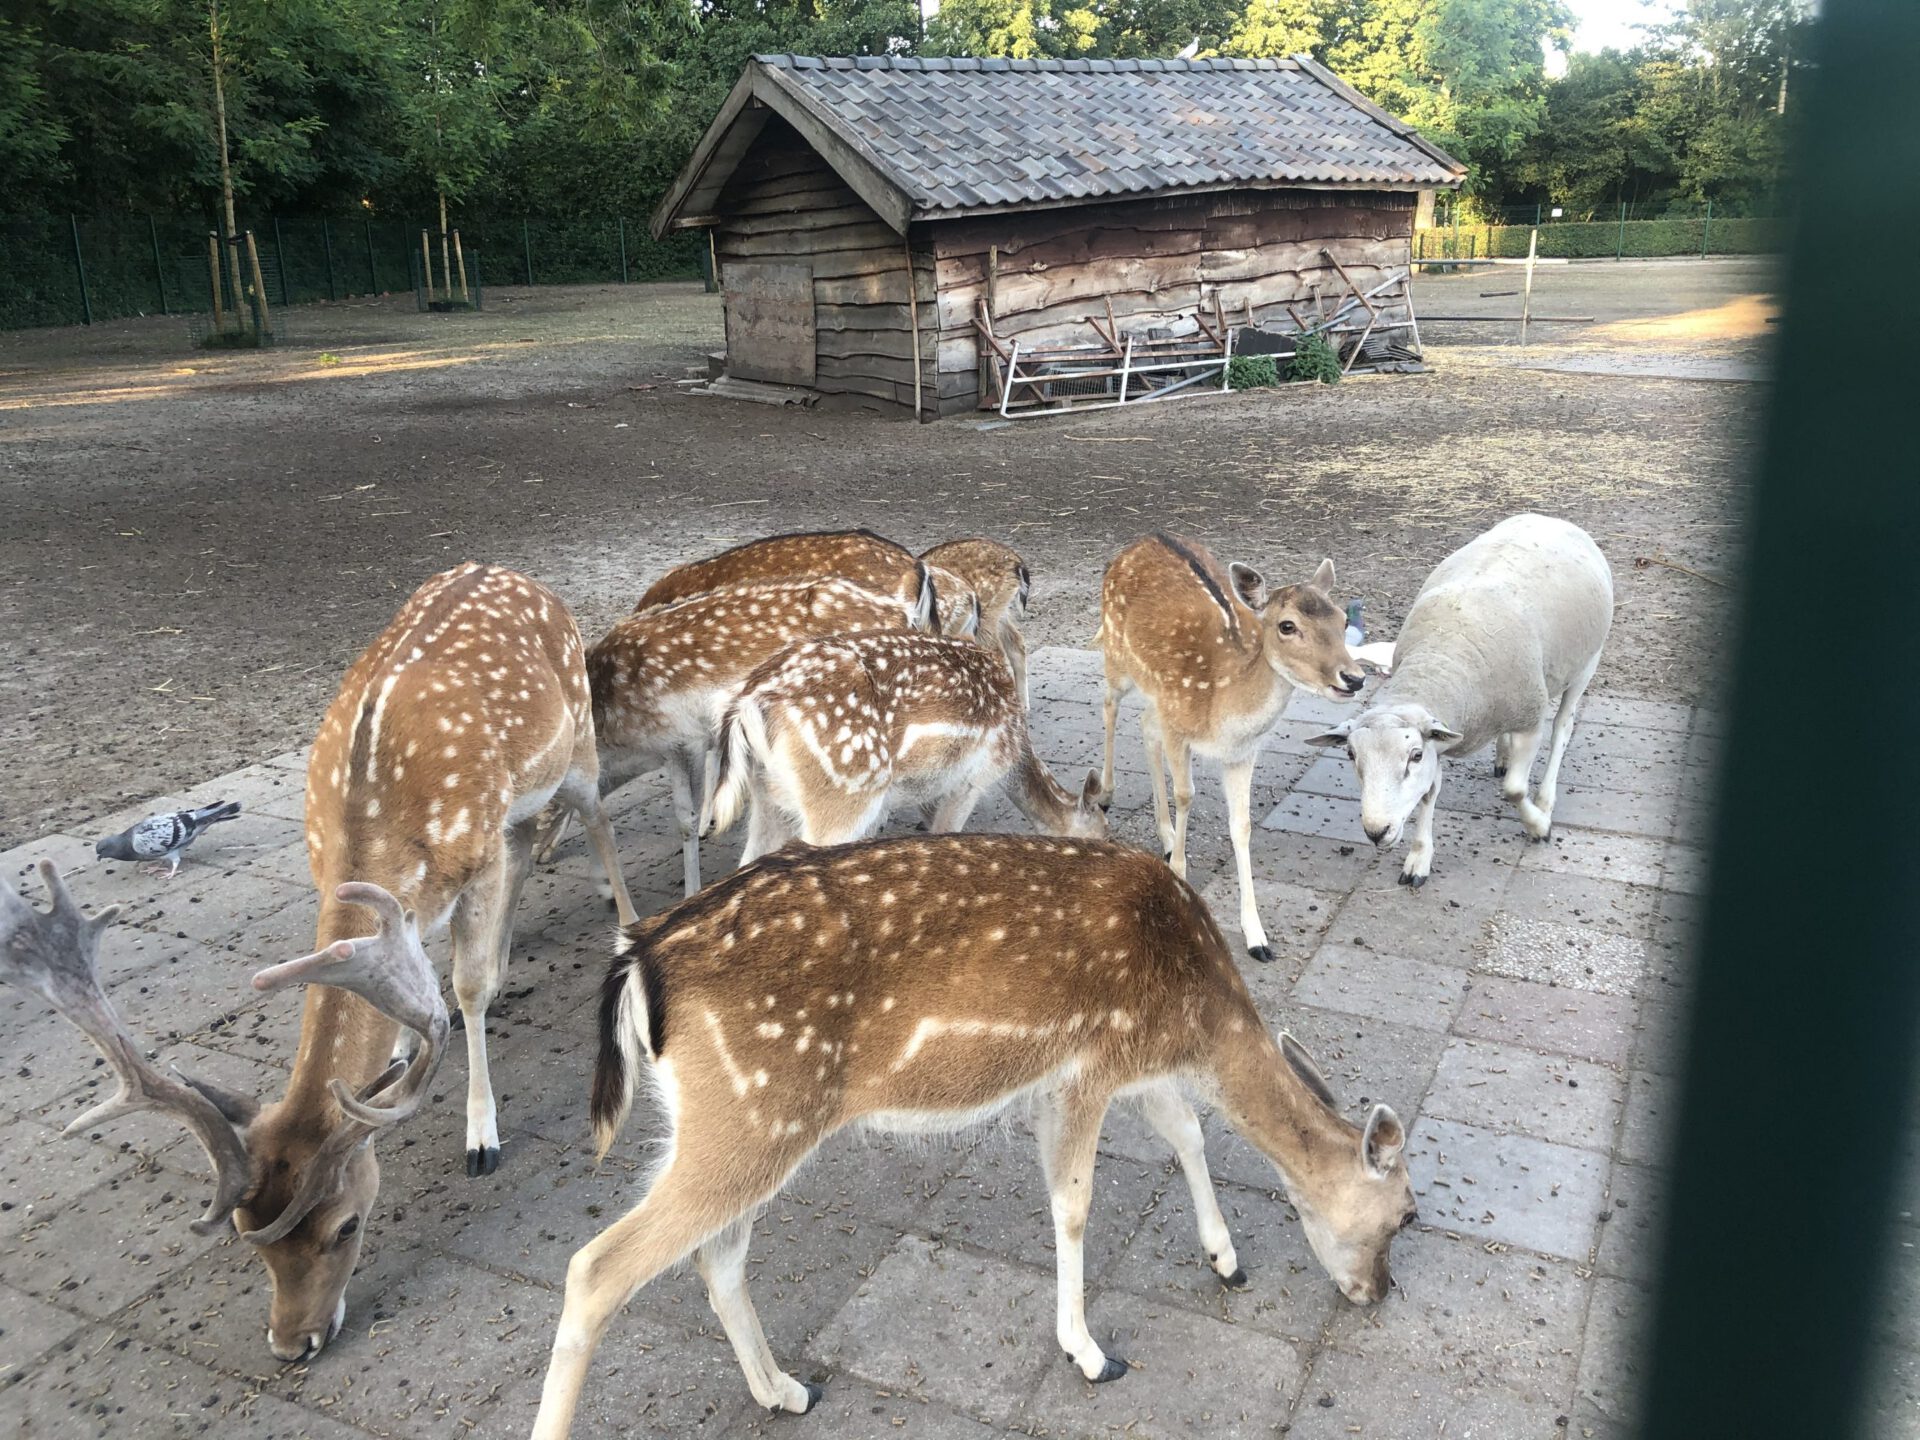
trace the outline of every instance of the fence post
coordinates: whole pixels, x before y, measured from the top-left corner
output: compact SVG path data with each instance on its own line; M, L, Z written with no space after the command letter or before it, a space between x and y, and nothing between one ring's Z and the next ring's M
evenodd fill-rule
M1710 238L1712 214L1712 201L1709 197L1706 202L1701 259L1707 258L1710 250Z
M330 235L330 221L323 217L322 222L322 236L326 270L329 301L337 301L338 297L333 252Z
M624 217L618 217L617 221L619 241L621 280L623 284L628 283L629 277L628 261L625 236Z
M1541 202L1536 202L1536 214L1534 224L1536 228L1542 223L1542 206Z
M280 219L276 216L273 221L274 238L276 261L279 274L281 296L280 303L284 306L290 305L288 281Z
M1624 254L1624 242L1626 218L1626 203L1622 199L1619 203L1619 224L1616 251L1616 260L1622 259Z
M150 214L149 219L150 243L155 270L160 312L163 316L169 313L167 302L164 272L157 236L157 227L154 219Z
M91 325L92 321L91 307L76 217L71 212L69 218L73 252L84 324Z
M529 222L527 218L523 215L523 253L525 269L525 283L530 287L534 285L533 265L531 251Z
M380 293L377 276L376 258L370 218L363 218L363 228L369 275L370 293L376 295Z

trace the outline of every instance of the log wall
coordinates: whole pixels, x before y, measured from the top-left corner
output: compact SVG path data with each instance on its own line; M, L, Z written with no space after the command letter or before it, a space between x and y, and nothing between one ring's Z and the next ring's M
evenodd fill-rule
M902 237L885 224L788 125L772 118L718 199L714 238L720 285L726 289L728 262L780 260L806 262L812 266L815 363L814 388L826 394L860 397L912 409L913 354L906 247ZM931 251L916 250L914 276L920 315L924 411L933 414L938 340L938 299ZM751 334L729 336L729 345L745 349L754 343Z
M1094 343L1086 316L1104 317L1108 298L1125 330L1178 322L1203 304L1210 315L1216 292L1231 322L1243 322L1250 302L1257 321L1286 318L1285 304L1345 293L1345 284L1320 251L1332 251L1363 291L1409 261L1415 196L1407 192L1240 191L961 219L930 227L938 297L938 390L941 414L973 408L978 399L979 345L973 323L977 302L990 296L996 334L1024 345Z

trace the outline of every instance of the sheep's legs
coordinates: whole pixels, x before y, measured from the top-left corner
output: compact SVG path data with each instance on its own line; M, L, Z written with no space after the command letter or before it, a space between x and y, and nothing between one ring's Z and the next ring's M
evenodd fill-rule
M1510 745L1509 737L1505 734L1496 737L1494 744L1494 757L1492 771L1495 778L1503 778L1509 769Z
M1226 764L1222 773L1230 821L1230 832L1239 882L1241 927L1249 954L1255 961L1271 962L1274 956L1257 911L1250 856L1251 825L1250 812L1250 793L1255 756Z
M1545 839L1549 828L1551 816L1535 804L1528 794L1528 783L1534 761L1538 753L1545 725L1544 720L1528 730L1513 732L1506 738L1510 745L1510 766L1502 781L1503 796L1518 809L1522 825L1534 839Z
M1442 781L1442 774L1437 771L1432 786L1419 802L1413 816L1411 841L1400 879L1400 883L1417 888L1423 885L1430 874L1434 850L1433 823L1436 804Z
M1540 784L1536 792L1536 803L1549 825L1556 800L1559 769L1570 741L1578 710L1597 667L1599 658L1597 654L1593 661L1561 696L1553 724L1548 761ZM1538 838L1545 838L1544 830Z

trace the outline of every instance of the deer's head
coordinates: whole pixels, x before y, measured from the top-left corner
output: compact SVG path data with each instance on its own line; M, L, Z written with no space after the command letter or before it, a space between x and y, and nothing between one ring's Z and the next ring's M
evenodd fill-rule
M120 1084L116 1094L67 1125L68 1134L141 1109L169 1113L196 1137L214 1169L216 1194L192 1229L208 1235L228 1223L262 1255L273 1284L268 1345L282 1361L310 1359L337 1334L344 1317L346 1287L355 1266L380 1176L371 1146L376 1134L417 1111L443 1051L449 1022L436 977L424 954L415 917L379 886L355 883L338 887L337 900L373 912L374 934L334 942L313 954L259 971L251 982L258 991L312 983L350 992L421 1037L412 1061L397 1061L356 1092L334 1078L323 1095L291 1095L271 1106L152 1066L100 986L96 965L100 938L117 916L117 906L90 918L82 913L50 861L38 864L53 907L41 913L0 882L0 979L39 994L97 1045Z
M1335 582L1333 561L1324 558L1310 581L1270 590L1261 573L1241 563L1229 565L1229 575L1238 598L1258 614L1265 656L1272 669L1296 688L1337 700L1353 699L1365 682L1346 646L1344 613L1329 595Z

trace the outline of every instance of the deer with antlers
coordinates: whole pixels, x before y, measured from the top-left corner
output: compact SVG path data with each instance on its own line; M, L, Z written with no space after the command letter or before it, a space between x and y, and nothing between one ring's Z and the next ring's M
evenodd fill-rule
M623 923L635 918L599 795L591 704L579 633L564 602L538 582L492 565L467 564L427 580L349 670L321 726L308 764L305 821L310 866L320 897L315 954L257 975L258 988L309 982L292 1074L282 1100L266 1106L201 1085L183 1088L147 1068L78 960L67 963L74 980L48 997L102 1048L122 1075L122 1096L82 1120L87 1126L134 1107L171 1110L202 1140L218 1174L217 1196L202 1226L230 1213L235 1228L258 1249L274 1281L268 1345L283 1360L306 1359L335 1335L380 1175L371 1141L417 1108L443 1051L448 1022L422 936L451 927L453 984L464 1017L469 1064L466 1165L469 1176L492 1173L501 1154L485 1041L486 1011L505 975L514 909L528 870L534 817L553 798L578 811L606 871ZM401 1026L422 1037L410 1063L393 1058Z
M843 579L874 593L898 598L902 603L932 613L934 598L926 567L903 546L864 529L785 533L746 542L710 557L678 566L653 583L639 600L636 611L668 604L708 591L743 584L831 577Z
M755 666L796 640L831 634L924 629L933 623L934 592L924 583L908 600L877 594L841 578L736 584L625 615L588 653L586 663L599 742L602 789L608 791L641 774L666 766L672 791L675 821L682 839L684 888L689 895L700 889L700 837L696 779L707 781L712 740L725 708Z
M1042 833L1105 839L1107 828L1099 777L1091 773L1079 796L1063 788L1035 755L1011 672L1001 656L967 640L912 634L875 633L807 641L785 649L756 668L727 709L718 744L719 761L704 833L727 830L750 804L750 821L742 865L778 847L795 833L810 846L843 843L871 836L885 820L891 800L903 799L927 808L933 831L960 831L982 795L1004 782L1014 804Z
M533 1436L559 1440L568 1433L595 1347L611 1318L642 1284L691 1254L758 1403L803 1414L822 1393L778 1368L744 1285L752 1218L829 1136L848 1128L919 1133L969 1126L1021 1102L1030 1102L1051 1202L1057 1269L1056 1339L1085 1378L1111 1381L1129 1368L1094 1342L1085 1322L1082 1251L1101 1121L1116 1098L1136 1103L1178 1156L1193 1196L1204 1254L1225 1284L1248 1285L1207 1172L1200 1124L1181 1087L1193 1084L1216 1100L1235 1129L1271 1158L1315 1254L1350 1300L1369 1304L1386 1296L1392 1237L1416 1216L1398 1117L1382 1104L1358 1127L1343 1119L1313 1062L1289 1038L1268 1033L1222 937L1197 894L1156 859L1109 843L1030 837L945 834L774 854L630 930L603 986L591 1115L602 1149L614 1140L642 1083L665 1110L664 1162L640 1204L574 1255Z
M939 574L951 573L972 590L978 600L980 615L977 630L982 642L999 647L1011 669L1022 708L1029 708L1025 640L1019 624L1026 617L1032 579L1022 557L1009 547L989 539L969 538L939 544L923 553L921 559Z
M1250 956L1263 963L1274 958L1258 914L1251 871L1251 779L1260 744L1297 689L1345 701L1357 695L1365 680L1346 648L1343 611L1330 599L1334 564L1325 559L1309 581L1270 591L1260 572L1239 563L1223 568L1207 550L1192 541L1156 532L1123 548L1110 563L1103 578L1100 627L1095 637L1105 668L1103 787L1111 795L1114 778L1114 738L1119 702L1136 688L1147 702L1142 721L1161 847L1176 875L1186 876L1186 830L1192 797L1191 765L1194 754L1221 760L1239 885L1241 927ZM1174 814L1167 814L1167 774L1172 778Z

